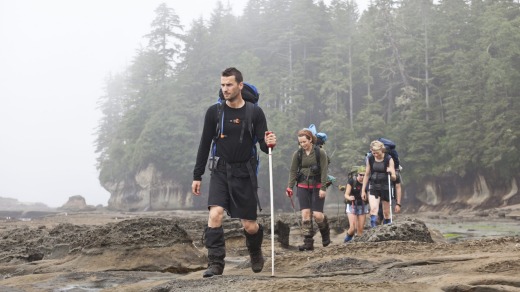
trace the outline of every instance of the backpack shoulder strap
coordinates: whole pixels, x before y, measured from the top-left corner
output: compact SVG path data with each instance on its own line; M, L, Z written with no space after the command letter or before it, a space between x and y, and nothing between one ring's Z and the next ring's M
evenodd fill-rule
M319 169L321 170L320 160L321 156L320 147L316 145L314 145L314 148L316 160L318 168Z
M216 142L222 136L223 132L223 128L224 122L223 124L224 114L223 101L219 101L218 103L217 101L217 123L215 135L213 139Z
M375 161L375 159L373 155L371 154L368 155L368 160L371 171L373 171L373 165Z
M242 143L245 129L247 127L251 138L252 138L254 144L257 142L253 134L254 129L252 120L253 120L254 107L255 105L251 103L246 101L245 104L246 115L244 123L242 123L242 127L240 137L239 143Z
M389 162L391 158L391 155L387 153L385 153L384 159L384 163L385 167L388 167L389 166Z
M219 100L216 105L217 109L217 122L216 129L211 146L211 155L214 156L216 155L216 146L217 140L225 136L223 133L223 125L224 125L223 121L224 117L223 103L224 102Z
M246 107L246 118L245 125L247 125L250 136L253 140L253 143L257 143L256 138L254 134L254 127L253 120L254 110L255 104L246 101L245 105Z
M368 159L371 171L373 171L373 165L375 161L375 157L371 154L369 154L368 157ZM385 167L387 167L389 166L389 162L391 157L389 154L385 153L383 162Z
M318 168L319 169L321 170L320 159L321 154L319 146L315 145L314 148L315 155ZM303 148L299 148L298 153L298 170L301 170L302 166L302 160L303 152Z
M302 162L303 148L300 147L298 150L297 156L298 160L298 172L301 171L302 167Z

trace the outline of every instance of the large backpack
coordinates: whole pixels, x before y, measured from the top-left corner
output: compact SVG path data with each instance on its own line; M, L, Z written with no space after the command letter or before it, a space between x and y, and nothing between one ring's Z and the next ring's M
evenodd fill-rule
M251 150L251 156L255 157L257 161L256 173L258 176L258 172L260 164L260 158L257 149L256 145L258 141L254 132L254 126L252 120L253 113L254 107L258 105L258 101L260 95L257 89L254 85L244 82L244 85L241 91L242 97L246 102L245 104L246 108L246 120L243 124L240 138L239 143L242 143L244 133L246 125L248 129L249 134L253 141L253 146ZM218 120L216 128L215 136L214 136L211 148L211 155L213 158L216 154L216 143L218 139L225 137L224 126L224 112L223 108L225 100L223 95L222 88L219 91L219 97L217 101Z
M384 145L386 150L385 152L384 163L385 167L388 167L389 160L390 156L393 159L394 163L394 167L396 170L400 170L400 164L399 157L398 153L396 149L396 144L392 141L388 139L384 138L379 138L378 141L382 142ZM371 169L373 169L373 164L375 160L374 157L370 151L369 151L366 156L369 162Z
M386 149L386 153L390 155L393 159L394 161L394 165L395 169L400 169L400 164L399 157L398 153L396 149L396 144L392 141L388 139L384 138L379 138L378 141L382 142L384 145Z
M317 145L321 147L324 145L328 138L327 134L322 132L317 132L316 126L313 124L312 124L306 129L310 130L313 135L316 136L317 139L316 144Z

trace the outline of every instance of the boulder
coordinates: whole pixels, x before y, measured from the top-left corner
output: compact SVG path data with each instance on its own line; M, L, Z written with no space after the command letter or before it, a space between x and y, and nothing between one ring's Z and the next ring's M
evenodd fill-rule
M364 231L363 235L354 237L353 241L358 242L378 242L395 240L396 241L410 241L432 243L434 242L429 229L423 221L417 219L405 218L400 218L399 220L386 225L381 225Z

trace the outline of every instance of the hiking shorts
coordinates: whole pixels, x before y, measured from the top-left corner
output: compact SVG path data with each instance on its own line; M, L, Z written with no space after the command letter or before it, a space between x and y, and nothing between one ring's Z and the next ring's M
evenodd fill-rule
M300 207L300 210L305 209L312 209L310 210L323 213L324 207L325 198L319 198L319 188L307 188L297 187L297 195Z
M221 166L219 162L217 169L211 173L208 201L208 208L211 206L219 206L225 209L227 213L231 218L235 218L249 220L257 220L257 202L252 183L247 170L242 169L234 171L229 182L232 192L232 197L230 197L227 172L225 165Z
M387 190L379 190L369 189L369 193L371 196L375 196L377 200L378 199L380 198L384 201L390 202L389 201L389 191Z
M347 204L346 207L345 213L348 214L362 215L367 214L370 212L370 207L368 203L366 203L364 204L356 205L352 206L352 204Z

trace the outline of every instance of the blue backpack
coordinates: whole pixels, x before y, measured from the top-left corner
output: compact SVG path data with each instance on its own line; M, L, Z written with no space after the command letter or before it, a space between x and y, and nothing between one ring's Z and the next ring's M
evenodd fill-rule
M260 157L259 157L256 145L258 141L256 136L254 133L254 126L252 120L253 113L254 107L258 105L258 101L260 95L257 89L254 85L244 82L243 85L244 85L241 91L242 97L246 102L245 104L246 108L246 121L242 125L242 129L240 138L239 143L242 143L243 139L243 135L247 124L248 131L253 142L253 147L251 151L251 156L256 158L257 162L256 173L257 176L260 164ZM216 143L219 138L225 137L224 126L224 118L223 103L225 102L222 90L220 88L219 93L219 97L217 101L218 119L215 136L214 136L211 148L211 156L216 156Z
M379 138L378 141L382 142L384 145L386 149L386 153L390 155L394 161L394 165L395 169L400 169L400 164L399 157L398 153L396 149L396 144L392 141L388 139L384 138Z
M316 126L313 124L312 124L306 129L310 130L313 135L317 137L316 145L320 146L324 145L328 138L327 134L321 132L317 132Z

